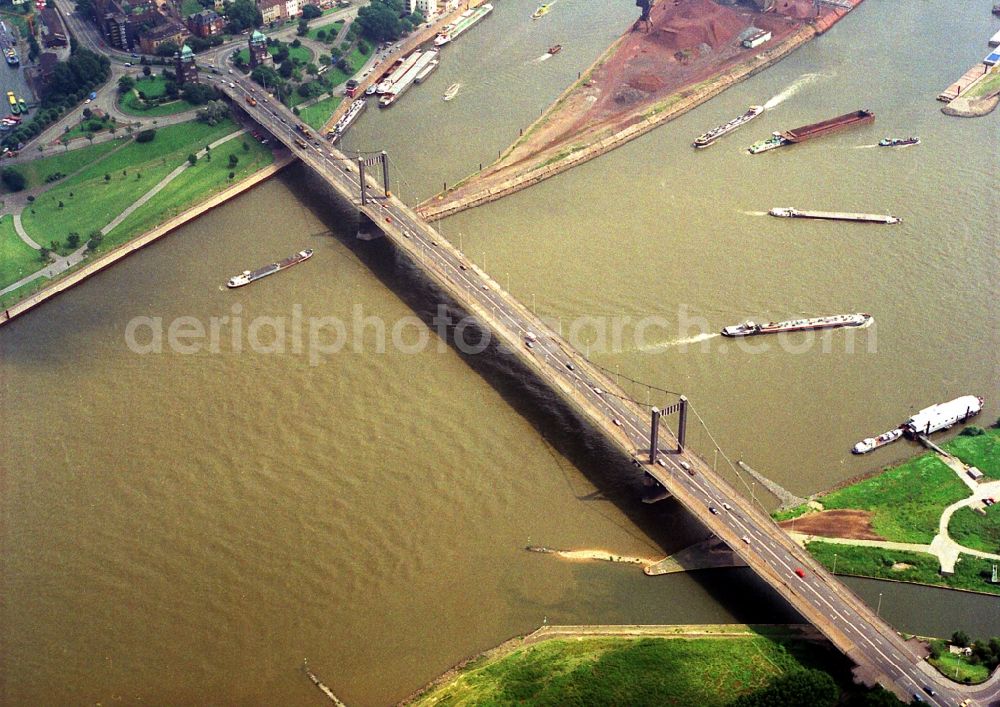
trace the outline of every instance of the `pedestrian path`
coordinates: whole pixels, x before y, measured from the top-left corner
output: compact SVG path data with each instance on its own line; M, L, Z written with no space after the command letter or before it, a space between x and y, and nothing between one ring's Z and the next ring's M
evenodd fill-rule
M23 278L0 290L0 297L42 277L52 278L68 270L84 260L88 251L87 246L84 245L66 256L53 256L53 262L44 268ZM187 161L170 172L170 173L100 230L102 236L109 233L133 213L144 205L181 174L192 165ZM35 250L42 249L24 230L19 212L12 215L15 230L23 241ZM215 148L241 135L245 131L241 129L224 136L213 142L208 147L196 153L199 159L205 156L210 148Z

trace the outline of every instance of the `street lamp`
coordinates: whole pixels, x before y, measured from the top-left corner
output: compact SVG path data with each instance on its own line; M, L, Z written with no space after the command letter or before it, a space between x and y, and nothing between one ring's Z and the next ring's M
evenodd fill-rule
M876 616L879 617L882 599L883 595L881 591L878 596L878 601L876 613Z
M837 555L837 553L834 553L834 559L832 572L835 576L836 575Z

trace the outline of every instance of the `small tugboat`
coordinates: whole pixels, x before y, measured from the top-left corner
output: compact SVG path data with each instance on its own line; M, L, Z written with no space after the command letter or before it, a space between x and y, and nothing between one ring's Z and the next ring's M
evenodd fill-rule
M920 137L912 136L907 138L884 138L879 141L878 145L884 147L900 147L920 144Z
M733 337L744 337L765 334L847 327L858 327L866 325L872 320L872 315L865 313L857 313L846 315L840 315L758 324L752 321L748 321L737 325L724 327L721 331L722 336Z
M548 49L548 54L550 55L554 55L561 51L562 49L562 45L558 44L556 44Z
M313 255L313 249L305 249L290 257L278 262L270 264L253 271L245 271L240 274L229 279L227 283L227 287L234 288L243 286L262 278L293 266L306 260Z
M855 454L864 454L879 448L897 440L903 436L903 428L899 427L872 438L866 438L855 445L851 451Z
M443 95L443 100L448 101L452 100L458 93L461 86L462 85L458 83L454 83L448 87Z
M550 4L541 4L532 15L532 19L538 19L548 13L550 9Z
M783 146L788 142L779 132L774 132L771 137L753 144L748 148L748 152L752 154L756 154Z

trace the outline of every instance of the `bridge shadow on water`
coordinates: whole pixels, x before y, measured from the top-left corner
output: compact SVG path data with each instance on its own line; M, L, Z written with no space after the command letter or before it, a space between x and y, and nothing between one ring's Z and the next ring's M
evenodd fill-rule
M487 349L480 354L465 354L455 341L455 327L448 327L447 342L469 367L498 392L511 407L537 430L544 440L574 465L597 490L577 497L583 503L612 503L666 555L709 537L709 532L672 497L651 505L641 501L649 491L643 473L586 420L493 336ZM291 186L301 201L349 249L435 333L438 326L432 322L443 303L455 323L467 315L464 310L386 237L366 242L355 238L359 221L357 211L302 164L286 170L281 179ZM801 617L775 592L748 568L695 571L688 574L716 601L727 608L737 621L749 623L802 623ZM478 324L465 328L465 341L474 344L483 334Z

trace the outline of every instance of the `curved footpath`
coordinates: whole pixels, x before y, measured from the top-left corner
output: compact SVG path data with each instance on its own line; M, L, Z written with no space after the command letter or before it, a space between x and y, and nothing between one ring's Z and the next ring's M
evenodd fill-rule
M203 202L169 219L150 231L117 247L71 274L53 283L48 287L0 312L0 326L37 306L52 297L72 287L137 250L160 238L210 210L275 175L295 160L294 155L286 154L273 163L220 192ZM139 199L144 203L169 182L165 179ZM124 213L103 229L101 233L107 233L128 214ZM78 254L87 255L85 246L66 258L68 259ZM172 173L173 178L183 170L179 168ZM133 210L142 204L137 203L128 208ZM232 134L220 140L232 139ZM70 265L58 272L64 272Z

